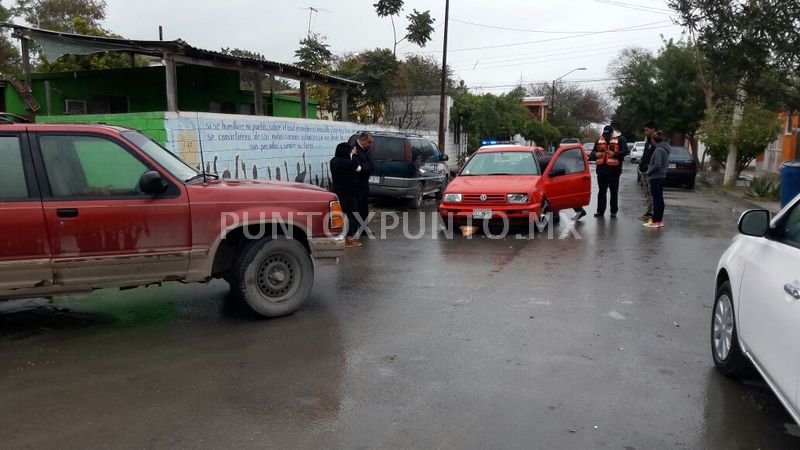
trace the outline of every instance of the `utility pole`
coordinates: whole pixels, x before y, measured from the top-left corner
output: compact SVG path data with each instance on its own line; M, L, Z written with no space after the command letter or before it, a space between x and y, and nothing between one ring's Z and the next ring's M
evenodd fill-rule
M449 11L449 0L445 0L445 13L444 32L442 72L440 95L440 100L438 142L439 149L443 154L445 151L445 140L446 95L447 73L447 51L448 33Z

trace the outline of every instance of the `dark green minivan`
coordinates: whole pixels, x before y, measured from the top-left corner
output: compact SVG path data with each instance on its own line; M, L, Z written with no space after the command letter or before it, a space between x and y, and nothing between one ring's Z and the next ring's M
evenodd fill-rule
M408 198L409 206L415 209L421 207L424 195L433 195L439 200L449 181L448 156L440 152L436 145L427 138L414 134L371 131L375 140L370 148L375 168L370 180L370 197ZM349 142L354 142L358 134L352 136Z

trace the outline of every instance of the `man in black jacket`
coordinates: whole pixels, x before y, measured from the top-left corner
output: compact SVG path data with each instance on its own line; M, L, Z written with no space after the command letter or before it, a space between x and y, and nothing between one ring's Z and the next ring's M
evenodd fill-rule
M627 143L621 133L615 131L611 125L606 125L602 134L596 142L591 154L596 160L596 173L599 186L597 212L593 215L600 218L604 215L607 204L607 192L611 190L610 203L611 217L616 217L618 210L618 201L619 181L621 176L624 157L628 155Z
M653 199L650 187L650 181L647 173L655 146L652 142L651 136L658 130L655 122L651 121L644 124L643 128L645 136L645 145L642 156L639 163L638 170L642 189L645 195L647 210L639 219L646 222L652 219L653 213Z
M363 130L355 141L356 153L355 159L362 169L355 175L358 183L358 191L357 198L358 210L357 212L360 217L362 222L366 223L369 213L369 179L374 171L374 167L370 147L373 142L373 135L369 132Z
M346 247L350 248L359 247L362 245L352 237L356 234L358 223L355 215L358 208L358 202L357 198L359 190L358 182L356 176L361 170L356 157L356 148L344 142L337 145L334 158L330 161L330 169L332 180L331 189L338 197L343 211L347 218Z

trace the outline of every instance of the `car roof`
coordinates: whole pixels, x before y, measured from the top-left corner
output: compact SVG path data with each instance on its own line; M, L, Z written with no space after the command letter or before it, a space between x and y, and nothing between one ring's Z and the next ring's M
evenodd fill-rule
M84 132L102 130L116 132L131 131L130 128L112 125L98 124L46 123L0 123L0 130L11 131L63 131Z
M529 146L515 145L491 145L485 146L479 148L475 153L485 153L508 152L534 152L534 148Z

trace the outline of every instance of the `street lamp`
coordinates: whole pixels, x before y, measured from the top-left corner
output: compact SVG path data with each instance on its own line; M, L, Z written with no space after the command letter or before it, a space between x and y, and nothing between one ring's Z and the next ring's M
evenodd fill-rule
M564 75L554 80L552 84L551 99L550 111L551 125L554 120L555 116L555 90L556 82L562 79L576 71L588 70L584 67L580 67L572 70Z

